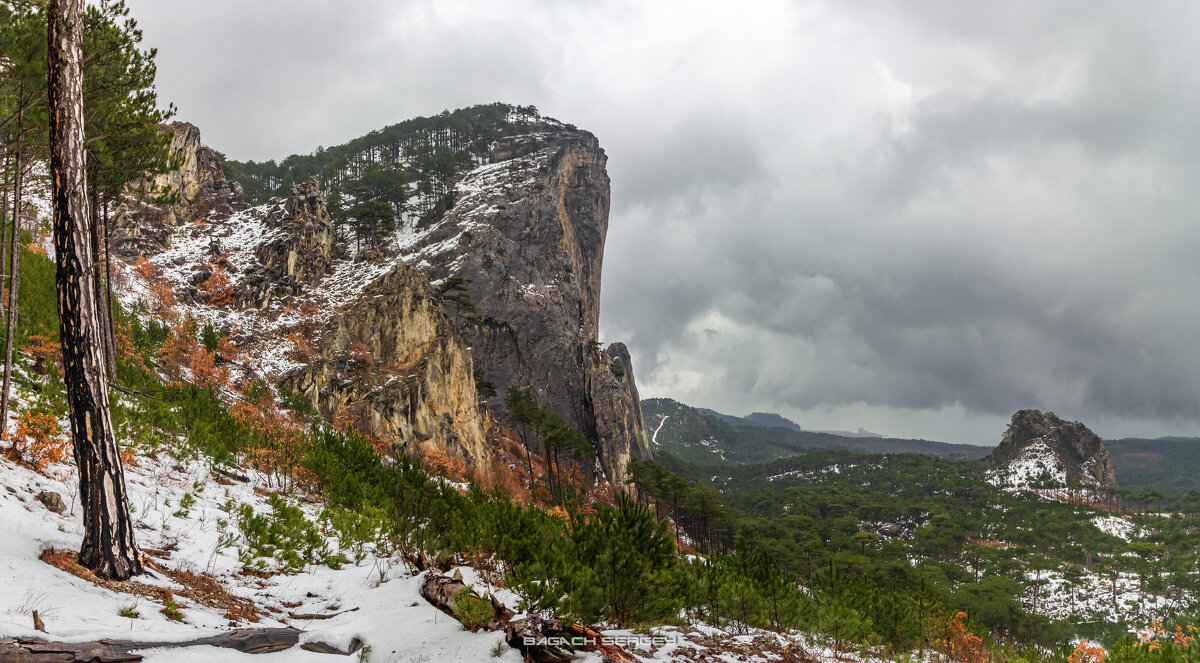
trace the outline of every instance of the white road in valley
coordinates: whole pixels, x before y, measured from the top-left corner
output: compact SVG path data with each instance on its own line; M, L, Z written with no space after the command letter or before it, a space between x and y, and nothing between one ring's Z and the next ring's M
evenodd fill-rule
M659 432L669 417L669 415L663 417L658 426L654 432L652 436L652 444L657 444L657 436Z

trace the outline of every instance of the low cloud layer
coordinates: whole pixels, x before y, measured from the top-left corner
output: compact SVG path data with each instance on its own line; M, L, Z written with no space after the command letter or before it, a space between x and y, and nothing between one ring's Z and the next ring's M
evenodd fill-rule
M793 3L489 2L187 2L130 0L149 45L159 47L160 92L203 130L206 142L236 158L274 159L342 141L411 116L496 100L529 105L596 133L609 154L613 204L602 299L603 340L628 340L642 392L730 412L778 411L811 428L868 429L890 434L994 444L1013 410L1034 406L1084 421L1106 436L1200 433L1200 308L1194 303L1200 274L1200 187L1200 72L1200 48L1187 32L1200 9L1189 3L1017 2L986 6L956 2Z

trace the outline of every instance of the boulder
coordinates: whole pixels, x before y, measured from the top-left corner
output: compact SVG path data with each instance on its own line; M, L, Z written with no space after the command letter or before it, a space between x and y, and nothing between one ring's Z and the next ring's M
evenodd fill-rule
M50 491L42 491L37 494L36 499L44 505L48 510L58 514L62 514L66 511L66 507L61 496L58 493Z

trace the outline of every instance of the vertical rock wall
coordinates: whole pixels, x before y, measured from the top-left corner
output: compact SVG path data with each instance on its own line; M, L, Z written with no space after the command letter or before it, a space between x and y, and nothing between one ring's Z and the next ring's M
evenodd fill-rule
M510 384L534 389L541 403L553 409L592 439L605 474L615 485L624 486L629 459L651 457L628 353L622 344L600 351L598 332L601 273L610 202L605 153L591 133L565 128L509 138L496 144L492 154L493 162L470 173L459 183L455 207L407 250L409 261L427 268L434 283L453 275L471 279L468 290L479 323L459 326L476 362L500 393L487 404L493 411L504 413L503 395Z

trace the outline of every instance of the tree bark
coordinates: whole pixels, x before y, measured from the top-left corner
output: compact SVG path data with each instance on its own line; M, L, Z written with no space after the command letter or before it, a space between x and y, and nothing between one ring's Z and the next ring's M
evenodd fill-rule
M8 171L11 158L10 152L4 145L0 145L0 151L3 155L3 164L0 168L0 245L2 245L4 234L8 225L8 220L7 216L9 187L8 180ZM0 251L0 275L7 273L7 258L3 251Z
M105 280L104 306L108 325L105 334L108 356L109 360L108 365L110 375L116 377L116 369L115 324L111 281L112 277L109 238L109 217L108 200L103 203L103 229Z
M110 415L106 371L98 348L102 340L93 281L94 275L88 224L89 217L84 146L81 49L84 0L50 0L48 6L50 163L60 338L75 460L78 466L84 535L78 562L102 578L123 580L144 571L135 543L127 502L126 489Z

